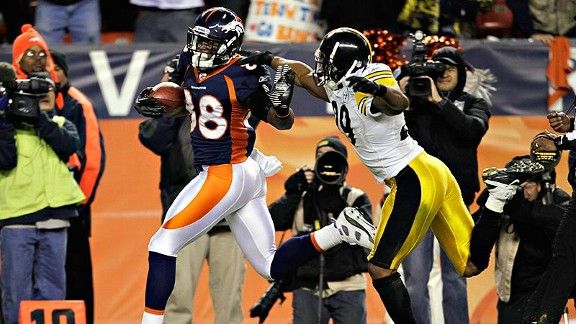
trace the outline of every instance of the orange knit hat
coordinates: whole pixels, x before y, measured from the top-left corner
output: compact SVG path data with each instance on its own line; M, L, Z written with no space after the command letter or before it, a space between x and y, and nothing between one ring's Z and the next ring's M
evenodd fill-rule
M21 79L27 78L27 74L21 70L20 61L24 53L30 48L35 45L40 46L46 53L46 71L50 73L54 81L57 82L54 72L53 74L54 66L53 61L49 54L49 49L43 37L29 24L24 24L21 28L21 34L14 40L12 49L13 61L13 65L17 71L17 77Z
M46 70L50 75L52 80L56 83L58 82L58 78L54 68L54 64L47 44L41 35L29 24L24 24L21 28L21 34L15 38L12 49L13 63L12 63L16 70L18 79L25 79L28 77L26 72L22 71L20 65L20 61L24 53L33 46L38 45L46 52ZM58 108L62 108L64 104L64 100L62 94L58 93L56 99L56 105Z

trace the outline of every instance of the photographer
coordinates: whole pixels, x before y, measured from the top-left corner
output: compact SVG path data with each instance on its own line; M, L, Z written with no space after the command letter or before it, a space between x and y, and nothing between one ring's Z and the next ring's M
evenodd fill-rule
M409 133L429 154L438 158L445 163L454 176L460 188L464 202L468 207L472 204L479 189L477 150L482 138L487 132L490 113L488 103L463 91L466 81L466 70L470 67L456 48L445 47L436 51L432 57L432 61L425 64L433 68L422 68L423 63L409 64L403 70L399 83L402 90L410 96L411 105L405 113L406 123ZM406 285L410 294L413 313L419 323L430 323L430 311L428 282L433 263L433 235L429 231L423 241L403 262ZM444 318L447 323L468 323L468 311L465 279L459 276L449 261L445 252L441 250L442 295ZM418 73L416 87L409 88L409 84L414 84L414 72ZM438 74L438 69L443 65L443 73ZM428 74L419 75L428 70Z
M17 82L17 88L35 88L38 84L49 92L42 94L28 93L21 90L6 93L11 102L0 117L0 217L0 239L2 302L4 324L17 324L20 301L25 300L53 299L60 300L65 298L66 289L65 268L67 233L69 219L77 216L77 205L85 199L66 163L69 157L79 149L80 143L75 126L64 118L54 115L55 101L54 83L45 76L37 75L30 80ZM2 81L3 86L12 83ZM0 69L6 69L5 65Z
M571 156L569 160L568 181L572 187L572 194L569 203L556 232L552 247L552 258L542 275L541 279L532 295L524 305L523 323L558 323L564 312L568 299L576 297L576 240L574 234L576 230L576 167L575 160L571 158L576 147L576 137L574 117L561 112L553 112L547 115L550 126L557 132L566 133L562 136L547 132L540 134L541 142L533 144L533 151L543 152L542 156L546 156L551 152L555 152L559 150L570 150ZM570 109L574 109L575 101Z
M316 147L316 161L315 170L305 166L289 177L285 183L286 192L281 198L270 205L269 208L276 231L291 229L295 235L306 234L329 223L331 217L336 217L346 206L354 206L362 209L367 219L371 222L371 204L366 194L359 189L348 186L344 182L348 168L346 147L337 137L332 136L319 141ZM366 323L365 293L366 281L362 273L367 271L366 251L361 247L342 244L327 251L323 256L310 261L299 268L286 291L293 289L293 324L328 323L330 317L335 324L358 323ZM321 319L319 321L319 303L322 303ZM322 300L319 300L319 292Z
M521 184L521 190L505 205L500 234L496 246L496 266L495 273L496 287L499 297L497 305L498 313L498 324L504 324L521 323L523 306L535 289L552 256L552 242L564 212L569 200L569 195L563 190L556 187L555 182L556 175L553 168L548 171L537 175ZM482 207L487 197L487 190L478 197L477 204ZM532 163L529 156L521 156L513 159L510 163L521 160L528 164Z

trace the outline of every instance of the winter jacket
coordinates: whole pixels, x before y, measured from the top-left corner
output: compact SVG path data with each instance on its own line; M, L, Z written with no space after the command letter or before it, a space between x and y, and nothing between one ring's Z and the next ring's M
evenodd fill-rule
M495 272L496 288L501 301L508 302L518 296L532 293L537 285L552 256L552 243L570 197L564 190L556 188L553 193L553 203L548 205L544 204L542 199L538 199L533 202L526 200L520 192L505 206L501 232L496 245L496 268ZM543 197L543 191L539 197Z
M488 104L484 100L462 92L455 101L445 100L439 105L417 98L412 99L411 109L405 112L405 118L409 133L429 154L438 158L446 164L456 179L461 189L464 201L468 206L474 201L475 193L479 191L477 148L488 129L488 122L490 115Z
M73 124L60 116L49 117L45 113L41 113L35 126L21 124L17 127L13 126L12 122L5 120L0 123L0 146L9 148L0 150L0 225L17 224L27 224L54 218L67 218L77 216L72 212L58 213L48 212L53 209L75 206L84 200L84 195L75 181L65 162L71 154L77 151L79 144L78 134Z
M576 20L573 18L576 17L576 5L573 0L530 0L529 5L535 32L545 33L555 35L571 37L576 37Z

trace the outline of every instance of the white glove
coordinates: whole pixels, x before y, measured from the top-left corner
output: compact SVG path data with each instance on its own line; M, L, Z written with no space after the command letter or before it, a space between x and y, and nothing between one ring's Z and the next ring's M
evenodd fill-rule
M272 155L270 156L265 155L255 148L254 147L250 156L254 160L255 160L260 167L264 172L267 177L273 176L280 171L282 167L282 163L279 159Z

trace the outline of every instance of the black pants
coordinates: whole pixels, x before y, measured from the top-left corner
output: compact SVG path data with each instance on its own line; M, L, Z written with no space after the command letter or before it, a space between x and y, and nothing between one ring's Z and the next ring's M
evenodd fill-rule
M85 222L90 222L90 210L87 208L82 208L79 217L71 219L71 225L68 231L66 270L67 287L66 300L84 300L86 308L86 324L94 324L94 302L93 281L91 253L89 239L89 229Z
M510 301L506 303L498 300L497 304L498 316L498 324L517 324L522 322L522 317L524 306L530 295L529 291L528 293L523 293L518 296L513 296Z
M573 192L568 208L562 219L553 242L553 256L543 275L541 280L525 307L524 322L536 321L539 323L558 323L563 313L564 308L569 298L573 298L576 284L576 193Z

